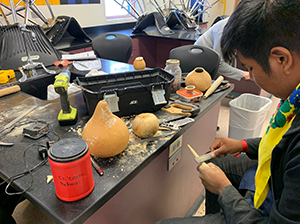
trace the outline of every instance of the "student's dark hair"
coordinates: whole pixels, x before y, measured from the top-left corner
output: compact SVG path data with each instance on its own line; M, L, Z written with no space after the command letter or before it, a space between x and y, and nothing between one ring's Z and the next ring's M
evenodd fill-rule
M270 65L268 59L270 51L273 47L279 46L284 47L291 51L293 51L300 55L300 0L243 0L235 9L224 29L221 41L221 47L223 55L225 61L232 62L235 58L237 52L241 53L246 58L254 59L268 75L270 72Z

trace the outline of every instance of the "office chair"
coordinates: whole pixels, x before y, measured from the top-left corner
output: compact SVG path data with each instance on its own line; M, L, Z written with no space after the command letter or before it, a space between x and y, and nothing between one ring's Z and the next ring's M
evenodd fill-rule
M218 22L230 16L226 15L222 15L217 17L216 17L211 26L212 26Z
M46 66L50 66L56 61L58 61L60 57L58 53L47 37L44 33L39 25L28 25L23 29L27 31L26 32L21 29L20 25L16 24L10 25L0 26L0 69L7 70L9 69L18 70L18 68L26 64L29 53L34 62L40 61ZM23 33L25 38L27 38L23 40Z
M121 62L127 63L130 57L131 57L132 49L132 39L128 36L122 34L114 33L106 33L98 36L92 40L92 47L97 57Z
M172 59L179 59L180 61L180 66L183 74L184 73L188 73L195 69L197 67L202 67L210 74L212 79L215 80L217 77L217 72L219 65L220 61L220 57L218 53L212 49L203 46L195 45L184 45L186 46L182 46L172 49L169 54L169 58Z

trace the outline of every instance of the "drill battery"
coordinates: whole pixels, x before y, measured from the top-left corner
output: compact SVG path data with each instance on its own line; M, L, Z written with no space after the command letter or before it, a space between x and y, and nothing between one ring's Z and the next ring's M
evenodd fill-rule
M14 70L0 70L0 84L3 84L8 82L12 79L15 78L15 74Z
M37 139L45 135L49 132L49 127L47 123L43 122L36 122L24 128L23 131L23 135L29 137L33 139Z

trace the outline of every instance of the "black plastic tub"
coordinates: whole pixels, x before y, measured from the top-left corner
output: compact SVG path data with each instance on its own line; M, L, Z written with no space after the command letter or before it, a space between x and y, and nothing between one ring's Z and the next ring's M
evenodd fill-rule
M118 116L126 116L134 114L138 114L144 112L155 112L168 103L171 90L171 85L174 80L174 76L160 68L146 70L103 75L88 77L76 77L76 84L90 91L83 90L83 95L89 116L92 116L96 106L100 100L105 99L108 103L112 112ZM111 96L113 98L107 98Z

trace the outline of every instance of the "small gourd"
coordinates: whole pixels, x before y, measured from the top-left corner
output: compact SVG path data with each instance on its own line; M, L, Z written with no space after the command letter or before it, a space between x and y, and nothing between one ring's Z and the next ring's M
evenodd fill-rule
M146 63L143 57L138 57L134 59L133 65L135 70L141 70L145 69L146 65Z
M129 141L129 131L125 123L117 116L113 114L110 110L108 104L103 100L98 103L96 107L93 115L87 123L84 128L82 134L82 138L88 143L91 155L102 158L111 157L116 155L122 152L126 147Z
M138 115L137 115L133 121L132 124L132 129L135 135L136 135L141 138L149 138L155 135L159 128L159 121L157 117L152 113L142 113Z
M190 85L194 85L196 89L202 92L206 91L211 85L212 84L212 80L210 75L205 69L201 67L198 67L196 68L188 74L185 80L185 84L186 86Z

